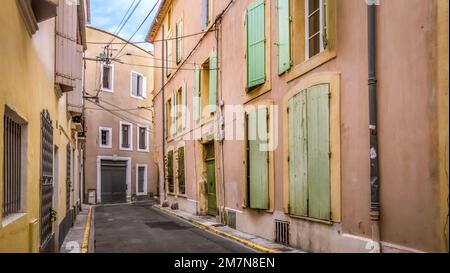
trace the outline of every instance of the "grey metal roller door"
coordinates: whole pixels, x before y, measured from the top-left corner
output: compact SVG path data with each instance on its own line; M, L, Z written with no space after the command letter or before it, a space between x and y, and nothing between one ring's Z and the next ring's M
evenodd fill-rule
M126 181L127 161L115 161L101 160L101 203L126 203L126 196L127 186Z

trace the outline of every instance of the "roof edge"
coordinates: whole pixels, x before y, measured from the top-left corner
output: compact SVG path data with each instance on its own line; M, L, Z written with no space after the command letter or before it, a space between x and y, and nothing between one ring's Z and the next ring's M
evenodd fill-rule
M114 37L124 42L128 42L127 40L121 37L107 31L90 25L86 26L86 28L87 28L104 33ZM152 56L153 56L153 52L151 51L147 51L144 49L132 43L127 43L130 45L131 45L136 48L141 50L146 53L151 55ZM87 42L88 44L90 43L88 42ZM107 44L106 42L105 44Z

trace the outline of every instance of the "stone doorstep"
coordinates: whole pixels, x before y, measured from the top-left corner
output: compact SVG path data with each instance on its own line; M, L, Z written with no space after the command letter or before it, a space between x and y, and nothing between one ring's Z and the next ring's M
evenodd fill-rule
M197 225L204 227L208 230L213 232L244 244L256 250L261 252L284 253L305 253L304 251L270 241L251 234L245 233L223 225L217 221L215 217L207 216L199 216L191 214L185 211L177 210L172 210L158 205L153 206L159 209L164 212L178 217Z

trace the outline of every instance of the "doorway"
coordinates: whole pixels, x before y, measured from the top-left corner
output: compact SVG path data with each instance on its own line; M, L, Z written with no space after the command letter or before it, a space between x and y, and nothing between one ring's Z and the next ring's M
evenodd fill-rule
M127 161L121 161L101 160L101 203L105 204L120 203L126 203L127 197Z
M217 216L218 211L217 208L216 180L215 173L215 155L214 144L215 143L211 142L204 145L204 160L206 175L206 186L208 206L208 215Z

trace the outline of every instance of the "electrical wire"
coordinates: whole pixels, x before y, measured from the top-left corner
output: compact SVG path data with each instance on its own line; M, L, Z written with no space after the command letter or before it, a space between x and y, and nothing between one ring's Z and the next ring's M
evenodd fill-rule
M143 0L139 0L139 1L134 7L130 14L127 16L128 13L131 9L136 1L137 0L133 0L132 4L130 6L118 26L118 27L114 33L115 35L112 39L110 43L107 43L110 45L120 33L131 17L132 15L135 11L142 1Z
M161 0L157 0L156 2L147 15L137 29L133 34L127 41L119 51L113 59L120 55L120 54L123 50L130 42L141 28L142 27L153 12L154 10L158 5L160 1Z
M177 37L164 39L165 40L154 40L151 44L157 43L159 42L175 40L188 38L198 36L206 33L206 31L201 31L203 32L199 32L185 35ZM112 43L104 42L89 42L88 40L87 44L101 44L99 45L106 44L116 45L131 44L137 44L148 43L150 42L144 41L128 42L116 42ZM208 31L216 31L216 29L212 29Z
M103 106L99 103L95 101L93 101L89 98L86 98L86 100L94 104L103 109L107 112L116 117L120 119L130 123L136 126L137 128L145 124L140 124L140 123L128 118L118 114L115 112L111 111L107 108ZM146 129L149 133L153 133L153 130L152 130L149 125Z

